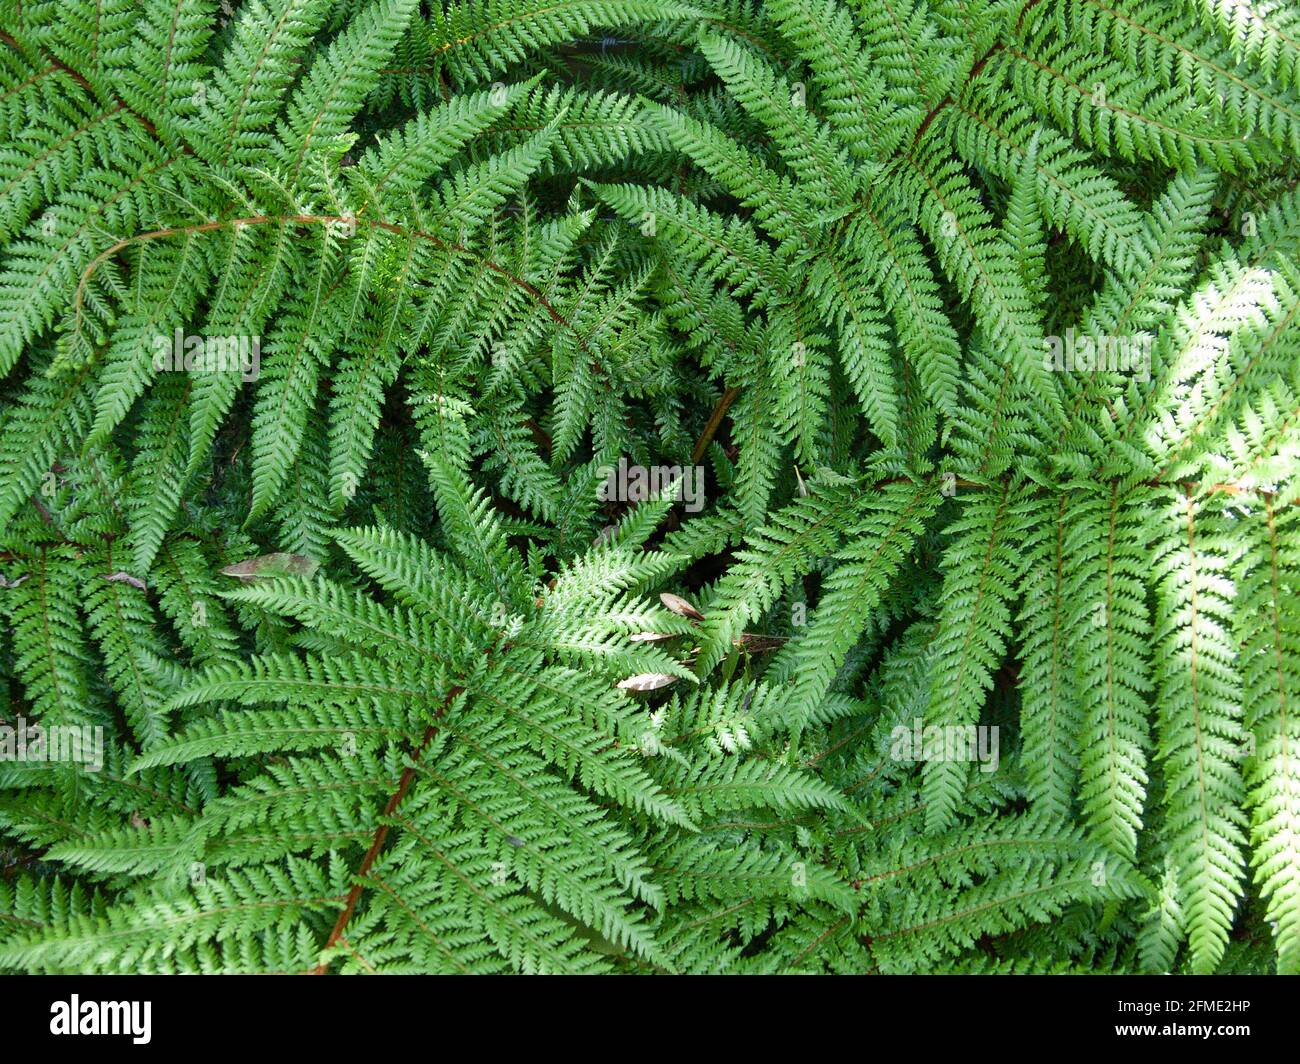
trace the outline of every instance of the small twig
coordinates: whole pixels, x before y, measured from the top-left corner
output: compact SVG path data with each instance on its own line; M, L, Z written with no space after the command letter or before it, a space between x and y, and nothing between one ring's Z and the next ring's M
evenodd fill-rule
M698 463L702 457L709 443L717 431L727 411L737 397L740 389L735 387L730 387L725 390L712 411L706 424L692 451L692 463Z

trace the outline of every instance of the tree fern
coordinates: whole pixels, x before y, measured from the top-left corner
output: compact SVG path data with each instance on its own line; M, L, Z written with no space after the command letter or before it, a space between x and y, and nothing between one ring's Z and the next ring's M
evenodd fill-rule
M0 671L0 970L44 972L587 973L1300 972L1300 480L1300 20L1282 0L902 0L877 6L840 0L242 0L0 0Z

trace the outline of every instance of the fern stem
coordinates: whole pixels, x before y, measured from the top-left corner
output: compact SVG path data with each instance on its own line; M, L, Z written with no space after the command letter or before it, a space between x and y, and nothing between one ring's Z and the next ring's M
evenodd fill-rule
M354 876L356 880L348 894L345 903L327 940L324 949L329 950L337 944L352 916L366 885L361 881L380 854L389 830L388 818L393 815L408 791L416 773L415 762L431 742L437 730L437 723L430 723L418 744L411 754L412 763L403 770L396 789L386 802L382 815L382 821L376 830L373 839ZM460 687L452 687L434 716L435 721L443 716L448 706L464 689ZM310 972L315 975L327 974L328 962L323 962Z

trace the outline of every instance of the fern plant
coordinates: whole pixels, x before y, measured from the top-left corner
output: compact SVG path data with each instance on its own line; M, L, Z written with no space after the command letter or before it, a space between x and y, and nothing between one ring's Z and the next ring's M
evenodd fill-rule
M0 0L0 670L0 970L55 972L1300 972L1300 14L1272 0L547 0Z

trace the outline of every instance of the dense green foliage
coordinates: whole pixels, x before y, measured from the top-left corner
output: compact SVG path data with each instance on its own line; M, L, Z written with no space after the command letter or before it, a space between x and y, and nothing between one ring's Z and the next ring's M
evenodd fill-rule
M168 0L0 0L0 725L0 971L669 972L1300 971L1300 8L1287 0ZM102 764L37 754L11 737L19 727L103 729ZM606 488L627 465L682 473L661 499ZM993 737L974 758L925 736ZM243 362L168 361L191 344Z

